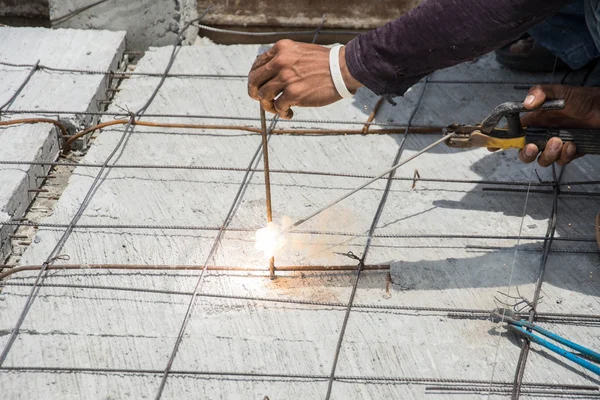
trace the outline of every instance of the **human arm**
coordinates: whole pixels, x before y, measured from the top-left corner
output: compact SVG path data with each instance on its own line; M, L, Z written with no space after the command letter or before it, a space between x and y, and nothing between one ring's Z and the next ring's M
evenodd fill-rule
M378 94L392 94L401 95L413 84L428 73L472 59L499 47L522 34L535 24L557 11L567 0L425 0L410 12L379 28L353 39L340 53L342 73L347 87L351 92L363 84ZM285 40L278 42L273 48L257 58L249 74L248 91L251 97L260 101L265 110L279 114L282 118L291 118L291 106L315 107L333 103L341 98L335 89L329 72L328 49L318 45L299 43ZM275 99L281 94L283 98L276 103Z

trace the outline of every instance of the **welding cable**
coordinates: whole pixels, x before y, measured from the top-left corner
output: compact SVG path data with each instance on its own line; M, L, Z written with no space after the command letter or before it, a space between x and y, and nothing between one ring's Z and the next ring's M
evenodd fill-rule
M38 59L36 63L31 67L31 69L23 81L14 93L4 104L0 105L0 112L1 112L6 108L10 106L16 99L21 92L23 90L39 67L40 60Z
M110 170L110 163L113 158L127 141L130 135L130 131L133 127L132 123L147 110L165 81L166 77L172 66L181 44L183 34L191 23L188 23L180 32L177 37L167 65L162 77L149 98L137 112L131 114L130 119L117 143L106 159L103 164L71 220L69 224L50 253L36 277L34 284L32 288L15 325L12 329L8 339L0 355L0 367L4 364L13 345L18 335L22 325L30 309L39 290L39 284L43 281L48 266L54 263L67 240L98 188L106 178ZM198 20L202 18L208 12L209 8L205 12ZM106 174L103 173L107 170Z

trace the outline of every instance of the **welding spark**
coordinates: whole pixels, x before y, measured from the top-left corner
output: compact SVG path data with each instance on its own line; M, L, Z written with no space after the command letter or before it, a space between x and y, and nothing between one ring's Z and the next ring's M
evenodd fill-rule
M263 251L264 255L268 259L274 256L276 251L282 248L283 244L283 239L281 233L281 229L278 224L273 222L269 222L265 228L259 229L256 233L256 239L255 248L260 251Z

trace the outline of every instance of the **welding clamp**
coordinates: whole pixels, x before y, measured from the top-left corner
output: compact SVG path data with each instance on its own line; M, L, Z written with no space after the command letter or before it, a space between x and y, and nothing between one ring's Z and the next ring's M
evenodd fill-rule
M562 356L573 362L594 373L600 376L600 366L594 363L600 363L600 353L594 351L564 338L525 320L520 316L509 309L501 308L494 310L491 315L492 321L497 323L504 322L507 329L514 333L548 349L553 352ZM558 343L575 351L575 353L564 349L532 332L536 332Z
M522 102L507 102L499 105L485 118L481 124L473 125L451 124L444 129L446 134L455 134L445 142L449 147L458 148L486 147L506 150L512 148L523 149L526 144L534 143L541 152L550 138L558 137L564 142L573 142L576 146L576 155L595 154L600 154L600 130L542 127L522 127L519 114L523 112L560 110L564 108L565 100L552 100L544 103L541 107L532 110L524 109ZM506 118L508 128L497 128L498 124L502 118Z

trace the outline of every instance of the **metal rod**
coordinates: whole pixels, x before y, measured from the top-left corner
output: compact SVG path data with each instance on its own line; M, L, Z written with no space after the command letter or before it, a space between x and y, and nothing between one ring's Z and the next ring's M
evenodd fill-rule
M379 100L377 101L362 130L363 135L364 134L368 134L371 124L374 120L385 98L384 96L380 96Z
M410 383L415 384L426 384L437 383L477 385L482 384L491 384L495 386L507 386L511 382L503 381L491 381L426 377L397 377L365 375L361 376L340 375L335 378L340 381L355 381L361 383L404 384ZM29 366L6 366L0 367L0 371L55 373L91 373L114 374L139 374L160 375L163 371L154 369L129 369L74 367L51 367ZM288 379L327 380L329 376L317 374L301 374L229 371L171 370L171 375L196 375L210 377L237 376L267 380L272 379ZM586 390L592 392L600 390L597 385L577 385L565 383L525 382L523 386L545 388L559 388L577 390Z
M205 297L251 301L315 306L347 308L347 303L315 301L247 296L221 294L202 292L194 294L190 291L180 291L129 287L86 285L81 285L62 283L57 284L43 283L39 287L73 288L78 289L105 290L176 295ZM489 318L490 310L482 309L473 309L400 305L374 304L353 304L353 309L370 310L403 311L414 312L416 317L423 316L420 312L445 313L448 317L457 318L461 314L460 318L471 319ZM588 323L600 321L600 315L548 313L539 313L538 316L548 323ZM15 286L28 287L32 284L7 281L3 286ZM367 270L381 266L365 266ZM345 268L350 268L350 266L341 266Z
M199 170L211 170L245 172L246 168L237 167L215 166L186 165L144 164L116 164L111 166L111 169L176 169ZM417 181L422 182L441 183L474 184L506 185L507 186L529 186L529 182L520 181L484 180L418 177ZM34 165L55 166L100 168L103 164L95 163L83 163L54 161L0 160L0 165ZM320 171L292 170L282 169L270 169L270 173L297 174L326 176L370 179L374 177L373 175L330 172ZM600 185L600 181L573 181L569 182L560 183L560 187L580 185ZM550 182L533 182L530 186L543 187L551 187L554 185ZM414 177L394 177L391 179L401 181L415 181ZM250 172L262 172L265 170L258 168L251 168ZM482 190L486 191L491 189L483 188ZM144 132L138 132L137 134L144 134ZM71 137L69 134L65 137Z
M546 395L551 397L562 396L572 396L590 398L600 398L600 394L597 389L586 389L582 390L564 389L559 388L554 390L551 386L547 389L524 388L523 393L525 394L538 395ZM488 394L492 393L497 394L510 394L510 388L501 388L497 387L491 388L487 387L453 386L429 386L425 388L426 391L447 392L454 392L475 393Z
M37 69L44 70L76 74L106 75L110 75L116 78L124 79L133 76L162 77L161 73L130 71L102 70L80 69L73 69L61 68L43 65L39 65ZM497 80L446 80L432 78L428 82L432 84L442 84L495 85L511 85L518 89L528 89L533 85L554 83L552 81L544 80L533 81L527 82L523 81ZM188 73L170 73L165 76L168 78L191 78L210 79L214 78L219 79L247 79L247 75L235 74L210 74ZM19 68L31 68L35 64L12 63L1 61L0 65L2 65ZM320 30L320 34L340 34L345 31ZM316 31L306 31L305 34L311 34L316 33ZM352 32L353 35L359 32Z
M144 230L148 229L165 230L218 231L222 229L216 226L176 225L149 225L127 224L75 224L72 229L139 229ZM433 239L479 239L502 240L515 240L520 236L513 235L485 235L463 234L439 234L417 233L415 234L374 234L372 238L389 239L405 239L410 238ZM0 225L15 226L29 226L39 228L68 228L69 224L44 223L30 222L26 220L15 219L15 220L0 223ZM367 237L367 234L359 232L333 231L304 230L292 232L295 234L358 237ZM553 241L581 242L592 243L596 243L596 237L555 237ZM236 232L254 232L259 228L227 228L221 230ZM545 240L546 236L527 236L523 235L519 238L523 240Z
M272 223L272 211L271 194L268 149L268 130L267 128L265 111L261 105L260 107L261 128L262 142L262 147L264 166L264 177L266 197L266 209L267 223ZM270 279L275 279L275 271L274 256L271 256L269 262L269 267Z
M288 228L286 228L284 232L286 232L302 224L321 213L366 187L389 174L391 172L395 170L416 158L442 143L455 134L449 134L429 145L420 151L379 174L377 176L347 193L323 207L308 216L297 221Z
M156 265L134 264L66 264L62 265L50 265L45 269L50 270L83 270L90 269L123 270L147 270L158 271L181 270L202 270L205 265ZM353 265L334 265L330 266L281 266L276 268L277 271L292 272L314 272L337 271L352 271L357 268ZM0 270L4 270L0 273L0 280L20 272L41 270L42 265L26 265L22 266L0 265ZM206 269L210 271L236 271L259 272L265 272L264 268L236 266L207 266ZM389 270L391 266L384 264L380 265L370 265L365 267L365 270Z

